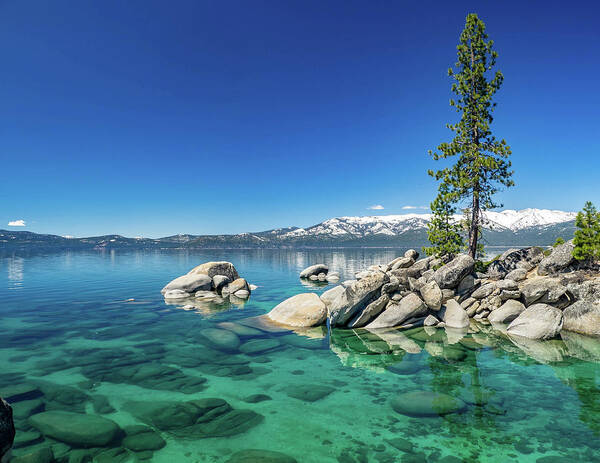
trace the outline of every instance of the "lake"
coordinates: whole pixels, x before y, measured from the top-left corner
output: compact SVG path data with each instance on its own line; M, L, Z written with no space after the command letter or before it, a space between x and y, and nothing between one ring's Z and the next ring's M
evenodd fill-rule
M486 325L473 325L466 337L440 328L393 331L378 336L365 330L333 330L318 328L294 332L257 327L251 320L294 294L331 288L300 281L298 273L310 264L324 263L347 279L370 265L388 262L405 251L390 249L358 249L354 250L237 250L149 252L68 252L52 254L8 255L0 256L0 395L8 397L14 408L17 433L16 457L51 447L56 461L119 461L184 462L296 461L301 462L551 462L598 461L600 446L600 343L593 339L570 334L553 341L517 343ZM168 281L211 259L232 261L243 278L258 286L247 302L199 303L184 310L181 304L166 304L159 291ZM41 412L52 412L45 421L34 417ZM282 452L278 457L249 449ZM35 429L45 429L45 437Z

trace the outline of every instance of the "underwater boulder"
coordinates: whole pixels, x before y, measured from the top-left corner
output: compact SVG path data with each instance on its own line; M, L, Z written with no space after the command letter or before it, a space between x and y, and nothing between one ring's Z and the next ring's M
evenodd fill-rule
M439 416L463 411L466 407L466 403L462 400L446 394L428 391L413 391L399 394L392 399L391 404L392 408L397 412L404 415L416 417Z

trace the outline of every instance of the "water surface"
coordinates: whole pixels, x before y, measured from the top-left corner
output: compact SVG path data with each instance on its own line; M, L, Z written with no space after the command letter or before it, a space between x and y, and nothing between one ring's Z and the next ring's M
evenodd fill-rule
M60 410L106 417L129 431L132 425L150 426L167 444L157 451L124 450L120 440L94 450L98 461L227 462L236 452L247 449L263 449L283 452L301 462L481 461L485 462L594 461L598 459L600 423L600 343L574 334L549 342L516 342L485 325L474 325L468 334L435 329L373 334L365 330L335 330L331 335L321 328L295 332L249 329L247 319L264 314L282 300L297 293L331 288L300 282L297 274L308 265L324 262L347 278L370 265L388 262L404 250L367 250L154 252L65 253L27 256L5 255L0 258L0 391L36 389L34 396L16 399L18 435L28 436L13 453L24 454L49 445L66 457L82 450L36 435L27 416L45 410ZM181 304L166 304L159 292L167 281L210 259L233 261L241 276L258 286L246 303L198 304L184 311ZM166 423L148 420L148 410L157 404L167 407L210 398L224 399L232 410L199 426L186 426L181 417ZM447 414L440 407L433 416L413 416L393 409L394 402L415 391L446 394L463 402L461 409ZM210 337L222 329L238 331L239 344L215 344Z

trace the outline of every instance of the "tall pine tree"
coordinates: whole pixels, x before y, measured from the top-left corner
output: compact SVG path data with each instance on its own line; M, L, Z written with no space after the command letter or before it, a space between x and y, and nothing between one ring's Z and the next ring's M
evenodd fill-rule
M574 242L575 247L573 251L573 256L578 260L596 260L600 259L600 215L593 204L589 201L585 203L583 210L577 214L576 220L575 224L577 228L574 235Z
M474 14L469 14L457 48L457 61L454 69L450 68L448 74L454 79L452 90L457 97L449 102L461 116L459 123L446 125L456 134L452 142L439 144L436 152L429 151L434 160L457 158L454 165L435 171L429 171L430 175L443 184L449 198L456 203L464 203L470 211L468 238L468 252L474 259L481 249L479 238L482 222L482 211L503 206L494 202L494 196L502 186L509 187L514 185L509 157L512 152L504 140L499 140L492 134L490 126L493 120L492 113L497 104L492 99L504 80L501 72L493 69L496 63L497 53L493 49L493 41L488 39L485 29L485 24Z

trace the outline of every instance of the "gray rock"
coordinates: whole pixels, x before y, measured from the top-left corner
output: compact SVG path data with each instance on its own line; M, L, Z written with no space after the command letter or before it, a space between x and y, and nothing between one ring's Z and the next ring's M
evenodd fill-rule
M442 304L443 304L449 300L455 298L456 293L455 292L454 290L450 289L442 289Z
M464 254L460 254L451 261L437 270L434 275L434 278L438 285L442 289L453 289L457 287L463 278L472 272L474 265L473 259L469 256Z
M473 291L477 287L477 282L475 278L471 273L462 279L459 284L456 291L459 295L463 295Z
M554 248L549 256L542 259L539 264L537 274L543 276L559 272L565 269L575 262L575 260L572 254L574 247L572 240Z
M526 306L533 304L535 302L546 303L562 307L566 307L572 300L572 298L566 287L562 285L559 279L555 278L546 277L544 278L538 278L526 281L521 288L522 295Z
M424 283L424 280L418 279L416 279L412 277L408 277L409 289L414 292L419 292L420 289Z
M511 299L520 299L522 295L521 291L519 290L502 290L499 296L501 301L505 301Z
M412 258L408 257L403 257L396 259L394 263L391 268L391 270L395 270L401 268L407 268L412 266L415 262Z
M327 317L327 307L317 294L312 293L299 294L287 299L279 304L267 314L268 318L276 322L286 325L298 327L306 327L317 326L323 324Z
M304 269L300 274L300 278L309 278L313 275L317 275L321 273L323 273L327 274L329 269L327 265L323 264L315 264Z
M248 291L250 294L250 289L247 281L243 278L238 278L233 281L222 288L222 294L234 294L239 291L242 290Z
M207 275L201 274L187 274L176 278L166 285L161 291L162 295L173 290L179 290L191 293L200 290L210 290L212 287L212 278Z
M507 328L507 332L512 335L516 335L532 339L538 339L542 340L549 339L556 337L562 328L563 324L563 315L560 310L547 304L534 304L523 311Z
M351 280L346 280L341 283L341 285L345 288L347 288L351 286L359 280L353 279Z
M438 416L460 412L466 408L466 403L460 399L445 394L428 391L411 391L413 392L402 393L393 398L391 402L391 406L395 411L404 415L419 417L428 416Z
M516 318L525 310L525 306L520 302L516 300L508 300L498 308L494 310L489 314L488 319L490 322L503 323L510 323Z
M221 289L232 281L228 276L224 275L216 275L212 278L213 282L213 285L214 289L219 293Z
M241 290L237 290L234 294L235 297L242 299L246 299L250 296L250 292L248 290L242 289Z
M404 253L404 257L406 257L411 259L414 261L416 261L417 260L419 256L419 252L413 249L409 249Z
M424 326L436 326L439 322L439 320L432 315L428 315L423 322Z
M508 279L504 279L496 282L496 287L500 289L501 290L517 290L518 286L516 282L512 280Z
M440 310L442 303L442 292L435 280L431 280L431 281L425 284L421 287L420 292L422 298L426 305L432 310L436 311Z
M106 446L115 440L121 431L118 425L111 420L99 416L67 412L63 411L47 411L29 417L29 423L44 435L76 447L91 447Z
M208 342L211 346L220 350L233 351L237 349L241 342L238 336L233 332L225 329L207 328L200 331L200 333Z
M588 302L595 303L600 303L600 278L596 277L585 281L581 281L573 282L567 284L567 290L574 295L575 299Z
M335 299L329 308L331 326L344 325L367 306L374 299L379 296L380 289L385 283L389 282L389 276L382 272L374 272L347 287L339 297Z
M522 281L525 279L528 272L524 269L522 268L518 268L516 269L511 271L507 274L505 278L508 279L512 280L517 282Z
M339 273L335 272L332 272L327 274L326 279L327 282L334 283L338 282L340 280L340 276Z
M224 275L230 278L231 282L235 280L240 277L239 276L237 271L232 263L224 261L220 261L216 262L207 262L200 265L191 270L188 274L203 274L208 275L211 279L217 275Z
M192 297L192 294L191 294L179 289L173 289L175 290L170 290L166 291L163 295L165 299L175 300L178 299L184 299Z
M355 278L358 280L360 280L368 276L373 272L365 269L364 271L362 271L355 273Z
M379 315L384 309L390 300L389 296L386 293L379 297L379 298L372 302L361 312L352 320L348 324L348 328L357 328L362 327L366 325Z
M397 303L390 303L386 309L374 320L366 326L368 329L377 328L384 328L398 326L402 324L403 322L412 318L423 316L427 313L427 307L418 295L414 293L410 293Z
M563 311L563 329L566 330L582 334L593 336L600 336L600 304L586 301L577 301Z
M488 283L480 287L471 294L471 297L477 299L482 299L487 297L491 295L496 289L496 283Z
M457 301L451 299L446 302L442 313L441 312L442 320L446 326L452 328L464 328L469 326L469 317L467 313L460 305Z
M12 447L15 436L15 429L13 419L12 407L0 397L0 460L10 449Z
M327 307L329 307L334 300L338 297L340 296L340 294L344 292L344 288L342 285L338 285L324 292L320 295L320 298L326 306Z

